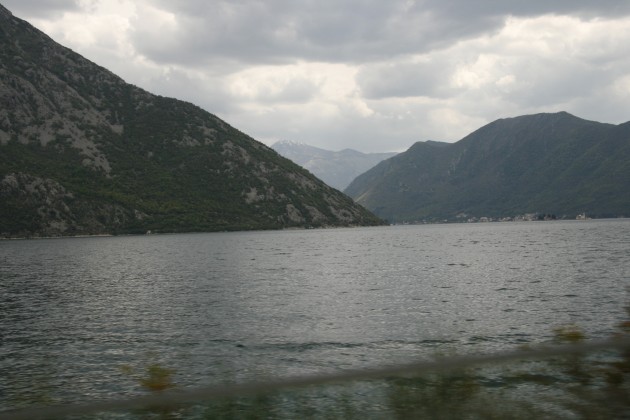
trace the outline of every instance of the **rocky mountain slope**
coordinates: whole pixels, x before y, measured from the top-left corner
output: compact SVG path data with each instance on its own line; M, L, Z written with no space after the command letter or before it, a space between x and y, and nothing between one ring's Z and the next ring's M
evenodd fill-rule
M397 222L448 220L461 220L484 217L509 217L526 213L540 213L571 217L584 212L593 217L630 216L630 122L619 125L605 124L578 118L565 112L549 114L538 114L498 120L479 129L456 143L438 147L430 142L414 144L408 151L381 163L355 180L345 191L357 201L381 217Z
M89 234L232 230L319 226L373 225L382 222L346 196L324 184L307 171L209 113L189 103L158 96L126 83L115 75L62 46L0 6L0 236L43 236Z
M305 168L329 185L342 191L358 176L382 161L396 155L396 153L364 153L351 149L346 149L339 151L332 151L290 141L281 141L270 146L279 153Z

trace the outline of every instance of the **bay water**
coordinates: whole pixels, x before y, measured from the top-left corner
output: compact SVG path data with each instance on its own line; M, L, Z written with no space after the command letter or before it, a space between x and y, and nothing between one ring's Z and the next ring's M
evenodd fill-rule
M26 406L108 399L144 394L135 374L151 363L171 370L173 382L180 388L331 372L429 359L438 354L490 353L550 341L557 326L576 325L590 338L607 338L625 316L630 282L630 219L433 225L330 229L19 240L0 241L0 411Z

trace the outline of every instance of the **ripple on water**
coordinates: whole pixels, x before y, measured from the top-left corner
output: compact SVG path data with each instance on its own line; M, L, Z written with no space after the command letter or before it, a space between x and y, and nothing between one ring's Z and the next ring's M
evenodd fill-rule
M0 370L2 399L0 408L41 401L80 401L87 396L102 398L142 392L137 383L120 373L120 365L143 366L153 361L175 370L183 387L268 374L299 374L392 363L430 357L438 353L495 351L550 339L553 327L575 323L595 338L608 335L622 317L627 303L627 269L630 265L630 224L627 220L578 224L559 222L519 224L453 225L307 231L230 233L21 241L0 241Z

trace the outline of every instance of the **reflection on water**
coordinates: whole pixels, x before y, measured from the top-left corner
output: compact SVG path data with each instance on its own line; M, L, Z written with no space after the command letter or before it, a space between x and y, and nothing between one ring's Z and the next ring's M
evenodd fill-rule
M297 231L199 234L16 241L0 241L0 396L0 410L24 404L105 398L142 392L141 386L119 368L157 363L175 369L174 380L183 387L272 376L323 372L430 357L437 352L470 352L493 351L549 339L555 326L578 323L592 337L606 337L623 315L630 268L630 220L604 221L445 225Z

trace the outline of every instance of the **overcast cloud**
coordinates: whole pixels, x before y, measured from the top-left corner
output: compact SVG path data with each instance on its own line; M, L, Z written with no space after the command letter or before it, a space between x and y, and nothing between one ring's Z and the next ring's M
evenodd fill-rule
M586 119L615 123L630 121L630 2L617 0L499 1L440 0L396 1L370 0L180 0L1 0L3 5L62 44L120 75L125 80L152 92L193 102L268 145L278 140L294 140L333 150L352 148L366 152L402 151L418 140L455 141L494 119L540 112L567 111Z

